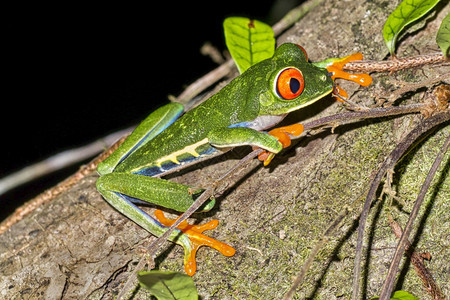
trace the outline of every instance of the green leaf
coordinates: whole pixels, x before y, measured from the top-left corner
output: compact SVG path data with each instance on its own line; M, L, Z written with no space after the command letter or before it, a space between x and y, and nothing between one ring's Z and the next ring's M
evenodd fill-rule
M151 271L139 272L137 277L142 287L147 289L158 299L198 300L198 294L194 282L190 276L176 272L166 272L153 270L155 271Z
M383 29L383 36L386 44L392 56L395 54L395 44L398 37L401 32L404 28L425 15L440 1L438 0L403 0L387 19Z
M450 39L450 14L447 14L445 18L443 20L441 24L436 37L436 41L442 51L444 56L447 58L449 57Z
M275 48L275 40L272 28L268 25L259 21L241 17L229 17L223 22L226 45L238 68L240 73L242 73L253 65L263 60L273 56Z
M405 291L395 291L391 298L391 300L419 300L418 298L409 293Z
M418 298L409 293L405 291L395 291L390 300L419 300ZM378 297L374 297L369 300L377 300L380 298Z

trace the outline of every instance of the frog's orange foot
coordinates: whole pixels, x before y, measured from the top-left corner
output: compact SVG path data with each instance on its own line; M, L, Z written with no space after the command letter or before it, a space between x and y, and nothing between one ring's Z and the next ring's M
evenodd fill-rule
M338 85L335 82L333 89L333 96L340 102L345 103L345 101L341 98L348 98L348 96L347 92Z
M268 132L271 135L278 139L284 149L291 145L291 139L289 134L296 136L300 136L303 131L303 125L298 123L292 125L276 128ZM266 166L271 162L275 155L275 153L264 151L257 156L259 160L264 162L264 166Z
M356 74L350 73L343 71L343 68L346 63L353 61L362 60L364 56L360 53L356 53L342 58L332 60L334 61L325 68L333 75L331 77L334 81L337 77L355 82L365 87L371 84L372 80L371 75L364 73ZM339 95L347 99L347 93L341 88L336 85L334 91L334 95Z
M183 221L177 228L187 235L190 241L190 245L183 244L185 251L185 256L184 261L186 273L191 276L195 274L196 270L196 263L195 258L197 250L202 246L208 246L217 250L226 256L231 256L235 254L235 249L232 247L226 244L216 240L203 234L203 231L213 229L217 227L220 222L217 220L213 220L201 225L192 225L187 223L187 221ZM176 220L172 220L165 217L164 213L160 210L156 210L155 215L159 222L165 226L170 227Z

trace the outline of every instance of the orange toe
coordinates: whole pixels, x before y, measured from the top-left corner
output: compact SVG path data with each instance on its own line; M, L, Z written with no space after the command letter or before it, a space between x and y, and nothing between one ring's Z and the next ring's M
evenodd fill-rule
M282 145L283 148L288 148L291 144L291 139L289 134L296 136L300 136L303 131L303 125L298 123L292 125L276 128L269 131L268 133L278 139L278 140ZM264 162L264 166L267 166L275 156L275 153L270 152L264 151L257 156L259 160Z
M226 256L231 256L235 254L235 249L232 247L226 244L216 240L203 234L203 231L213 229L217 227L220 221L216 220L212 220L204 224L198 225L190 225L185 219L177 228L189 237L191 245L183 245L185 249L185 270L187 274L191 276L195 274L196 270L196 265L195 256L198 249L202 246L208 246L217 250ZM155 213L156 218L165 226L170 227L176 220L172 220L165 217L164 213L160 210L156 210Z
M355 82L365 87L372 83L372 78L369 74L363 73L355 74L344 71L343 70L345 64L352 61L362 60L364 56L360 53L356 53L340 59L333 60L335 61L326 67L327 71L333 74L331 77L334 81L337 78L341 78L347 80ZM341 88L337 88L339 89L335 89L340 95L346 98L348 94Z

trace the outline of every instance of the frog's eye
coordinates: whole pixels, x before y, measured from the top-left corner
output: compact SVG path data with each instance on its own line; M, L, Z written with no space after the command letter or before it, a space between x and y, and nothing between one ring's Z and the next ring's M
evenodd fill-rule
M304 88L304 79L301 71L295 68L289 67L291 68L287 68L280 72L276 80L276 90L281 99L290 100L295 98L299 96L302 92Z

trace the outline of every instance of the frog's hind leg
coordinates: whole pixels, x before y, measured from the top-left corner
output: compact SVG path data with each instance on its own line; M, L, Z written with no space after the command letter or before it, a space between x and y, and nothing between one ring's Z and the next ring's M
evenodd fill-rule
M154 235L159 236L163 234L164 232L162 224L161 224L135 205L129 198L114 190L115 189L110 189L109 178L103 178L109 176L107 175L100 177L97 181L97 188L107 202L111 205L117 210ZM174 238L176 235L174 233Z
M97 180L97 187L101 193L108 191L123 195L131 202L145 202L177 211L182 212L186 211L203 191L203 189L197 189L192 187L167 180L148 176L128 173L113 172L102 176ZM215 200L211 198L200 211L207 211L213 207ZM132 201L136 199L139 201Z
M150 141L154 138L170 125L177 120L182 113L184 109L183 105L176 103L171 103L159 108L153 112L143 121L139 125L116 151L111 154L106 160L99 164L97 170L100 175L111 173L119 163L132 153Z
M156 236L160 236L165 232L171 224L169 220L161 217L161 213L158 214L159 221L153 218L134 204L132 199L137 199L153 203L180 211L188 208L193 201L193 196L196 191L192 191L190 187L165 180L146 176L126 173L116 173L114 172L100 177L97 181L97 188L109 204L110 204L120 212L151 233ZM205 245L216 249L225 255L229 256L234 254L234 249L227 245L202 234L204 230L215 228L218 222L215 220L202 225L188 225L187 222L182 223L174 232L172 232L168 239L182 246L185 250L185 270L190 275L194 275L196 268L195 255L198 248Z

